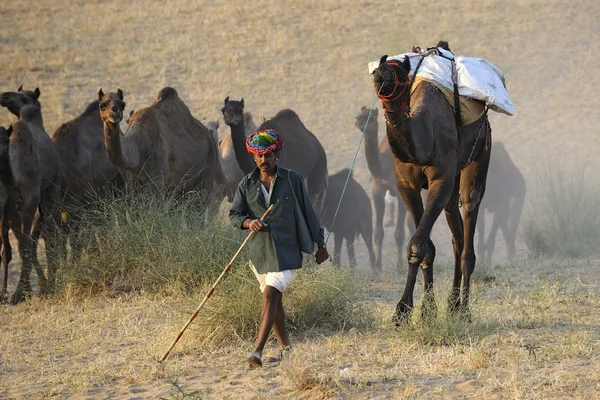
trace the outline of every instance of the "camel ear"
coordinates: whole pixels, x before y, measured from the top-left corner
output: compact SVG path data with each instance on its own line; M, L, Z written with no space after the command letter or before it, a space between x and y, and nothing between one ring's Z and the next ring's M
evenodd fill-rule
M13 131L13 128L12 123L7 130L6 128L6 130L7 136L10 137Z
M244 105L244 99L242 98L240 102L243 109Z
M41 93L40 89L36 87L35 92L34 90L35 99L37 100L39 97Z
M378 114L378 108L373 108L373 114L376 115Z
M98 97L101 102L103 95L104 97L104 93L101 87L98 92Z
M119 88L117 88L117 94L120 100L123 100L124 98L122 90Z
M227 96L224 101L224 105L227 106L229 102L229 96Z
M23 90L22 85L20 85L17 91L20 92L24 91Z
M407 72L408 73L410 72L411 68L409 57L405 57L403 63L403 65L405 69Z
M218 129L219 127L219 121L217 118L215 128Z
M363 105L361 108L361 112L362 111L366 110L366 106Z
M380 60L380 64L382 64L387 61L387 55L383 55Z

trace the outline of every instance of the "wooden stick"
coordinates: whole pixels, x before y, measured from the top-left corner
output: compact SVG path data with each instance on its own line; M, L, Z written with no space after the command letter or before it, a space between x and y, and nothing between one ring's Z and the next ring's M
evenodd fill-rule
M225 268L210 289L200 304L180 331L176 338L168 349L159 360L160 364L167 358L169 354L190 324L195 318L208 299L213 293L216 287L220 282L224 276L229 270L240 253L248 242L256 232L251 231L246 238ZM274 207L272 203L261 218L261 222L267 219Z

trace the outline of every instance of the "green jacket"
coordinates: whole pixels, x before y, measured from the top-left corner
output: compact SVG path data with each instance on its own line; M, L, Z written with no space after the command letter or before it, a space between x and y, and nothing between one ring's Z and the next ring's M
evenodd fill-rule
M286 169L282 167L276 167L277 178L275 181L271 196L271 203L276 205L266 221L267 227L256 233L247 245L250 259L253 263L258 273L263 273L299 269L302 265L302 255L298 242L295 212L295 201L291 190L295 190L299 205L302 210L314 242L318 244L324 240L323 230L320 225L309 198L302 176L295 171ZM260 186L259 175L260 171L257 167L253 172L243 178L239 184L234 197L229 216L233 226L242 229L243 221L248 218L255 219L261 218L267 208Z

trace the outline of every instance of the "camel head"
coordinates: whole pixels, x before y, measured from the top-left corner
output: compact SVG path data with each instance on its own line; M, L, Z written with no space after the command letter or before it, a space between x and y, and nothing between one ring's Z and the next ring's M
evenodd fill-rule
M209 130L214 138L217 143L218 141L218 135L219 121L208 120L206 116L201 121Z
M112 92L104 93L101 88L98 93L99 98L100 114L102 119L105 123L118 124L123 119L124 111L126 104L123 100L124 98L122 90L117 88L117 92Z
M19 117L22 108L27 105L34 105L41 108L41 104L39 103L38 99L41 93L39 88L37 88L33 91L23 90L21 85L16 92L5 92L0 95L0 105L7 108L13 115Z
M405 57L403 61L393 60L387 60L387 54L381 57L379 66L373 71L375 89L380 99L390 101L399 98L410 81L408 77L411 68L409 58Z
M220 110L223 114L223 119L225 123L230 126L233 125L239 125L243 126L244 122L244 102L243 98L239 101L230 101L228 96L224 101L224 107Z
M365 123L366 125L368 120L369 127L377 126L377 121L378 109L374 107L369 118L370 109L362 105L360 113L356 116L355 126L362 131L365 127Z

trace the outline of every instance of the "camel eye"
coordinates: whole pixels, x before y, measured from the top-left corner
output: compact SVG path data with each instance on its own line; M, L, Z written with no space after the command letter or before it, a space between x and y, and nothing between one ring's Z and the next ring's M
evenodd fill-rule
M101 103L100 101L100 105L99 103L101 109L105 109L109 104L111 102L107 101L102 101Z

